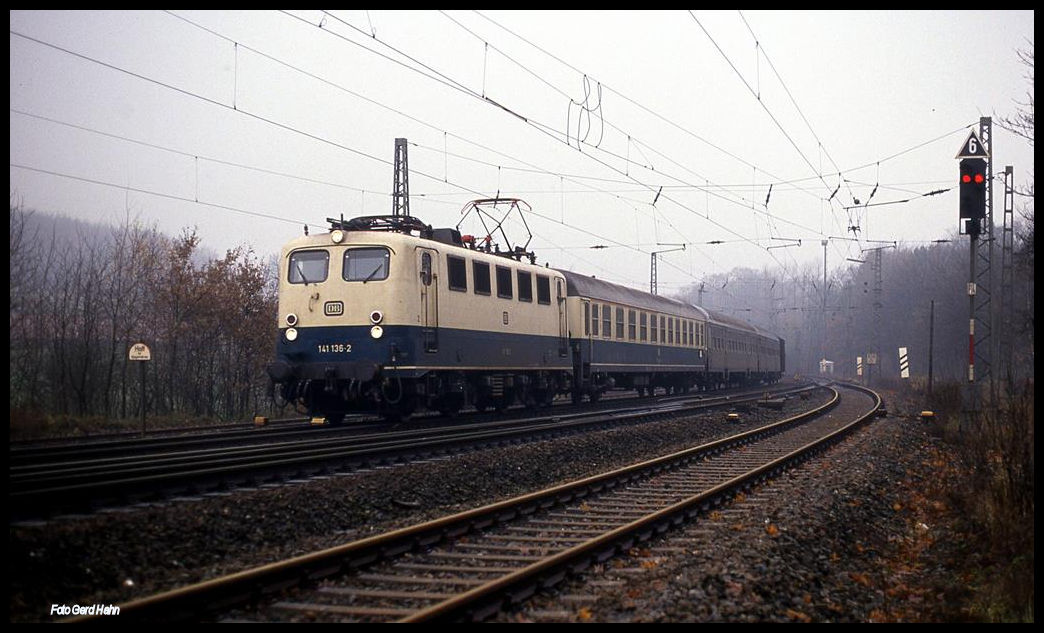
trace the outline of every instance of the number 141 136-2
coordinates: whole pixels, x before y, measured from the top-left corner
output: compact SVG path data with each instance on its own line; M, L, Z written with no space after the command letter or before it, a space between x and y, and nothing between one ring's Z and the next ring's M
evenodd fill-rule
M318 344L318 353L351 353L352 349L351 344Z

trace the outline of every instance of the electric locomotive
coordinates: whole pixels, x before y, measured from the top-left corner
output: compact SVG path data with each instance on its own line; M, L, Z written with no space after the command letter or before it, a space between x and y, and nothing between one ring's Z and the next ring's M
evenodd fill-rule
M569 391L572 369L568 348L565 307L566 281L561 272L467 246L456 229L434 229L412 216L370 216L346 221L332 220L329 233L296 238L282 249L279 264L279 336L276 361L267 369L281 399L305 405L310 415L320 415L336 423L351 411L375 411L388 418L401 418L420 406L454 415L464 404L500 409L515 401L533 404L548 404L558 392Z

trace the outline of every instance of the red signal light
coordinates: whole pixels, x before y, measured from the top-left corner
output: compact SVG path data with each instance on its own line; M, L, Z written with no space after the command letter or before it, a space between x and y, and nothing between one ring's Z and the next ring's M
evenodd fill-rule
M971 182L971 178L969 175L965 174L963 175L962 176L962 182L966 183L970 183Z
M984 182L984 178L982 174L975 174L974 179L976 184L981 184Z

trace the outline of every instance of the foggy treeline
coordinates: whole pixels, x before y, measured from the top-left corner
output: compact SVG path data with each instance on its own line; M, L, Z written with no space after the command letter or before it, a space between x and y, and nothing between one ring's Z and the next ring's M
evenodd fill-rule
M140 414L140 361L128 361L129 346L142 341L150 347L152 360L147 362L147 410L150 415L181 414L240 420L268 406L264 365L273 357L276 313L276 286L266 264L241 248L209 260L200 253L198 236L188 230L175 239L128 220L113 229L38 214L12 204L10 219L10 375L11 411L130 419Z
M886 248L879 251L881 270L880 295L875 295L874 261L877 250L862 253L862 263L851 263L843 268L829 267L826 285L826 322L824 327L823 263L809 263L785 279L777 269L760 271L738 268L724 275L715 275L686 288L680 298L748 321L786 339L788 373L818 373L820 358L834 361L834 375L856 377L856 358L862 355L865 369L867 353L880 347L880 376L899 378L898 347L907 347L911 376L927 376L931 303L934 299L933 376L942 380L967 380L969 305L967 292L970 270L968 237L954 235L950 242L917 247ZM1001 226L995 227L990 306L994 311L994 323L990 338L999 343L1002 336L1011 335L1016 380L1032 376L1033 348L1033 262L1032 211L1017 220L1014 234L1013 305L1001 307ZM991 360L994 377L1003 378L1004 364L998 347ZM875 344L874 303L880 302L879 345ZM835 249L826 254L837 262Z

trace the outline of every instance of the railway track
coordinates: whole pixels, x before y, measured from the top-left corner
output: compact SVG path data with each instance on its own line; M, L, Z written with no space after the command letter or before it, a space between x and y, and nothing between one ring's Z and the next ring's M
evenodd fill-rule
M64 512L85 512L104 507L295 478L327 474L361 466L385 464L510 441L554 436L598 426L622 424L663 415L676 415L699 408L748 403L758 400L761 395L709 397L687 396L630 404L613 409L567 413L548 416L433 427L429 425L408 426L402 430L372 432L346 427L325 429L300 435L292 431L277 431L262 444L239 445L203 438L170 446L165 439L153 451L127 453L123 449L108 453L103 446L96 455L86 449L73 460L65 452L48 461L14 461L9 468L9 499L14 517L27 518Z
M483 619L578 571L605 560L717 506L734 495L827 448L873 415L881 403L877 395L846 387L844 399L839 396L814 411L750 431L603 474L429 522L121 605L121 616L148 619L190 618L218 612L217 619L374 621L391 620ZM292 586L292 593L254 609L227 612L226 605L247 602Z

